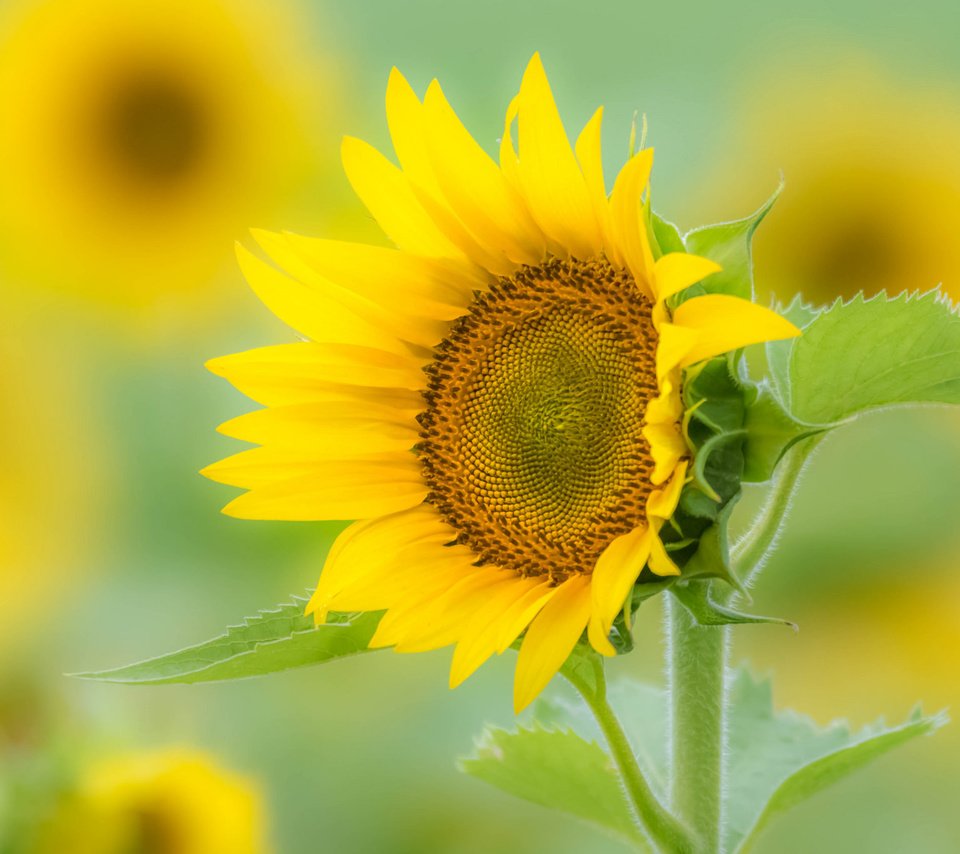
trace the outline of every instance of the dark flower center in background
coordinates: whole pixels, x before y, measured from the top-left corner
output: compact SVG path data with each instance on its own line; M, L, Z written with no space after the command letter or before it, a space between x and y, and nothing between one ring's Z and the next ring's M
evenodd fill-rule
M203 157L208 139L207 113L198 95L186 82L158 73L133 75L114 90L104 102L98 121L100 142L108 159L130 178L144 183L162 185L177 181L192 171Z

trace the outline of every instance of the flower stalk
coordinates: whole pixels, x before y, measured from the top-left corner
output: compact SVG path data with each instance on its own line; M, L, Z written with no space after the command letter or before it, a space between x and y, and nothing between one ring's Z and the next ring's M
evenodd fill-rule
M592 653L593 673L591 682L585 679L576 670L564 670L564 674L581 695L591 710L603 734L622 781L643 839L653 846L654 850L668 854L694 854L698 850L689 831L659 800L646 779L617 716L607 700L603 662Z
M827 433L819 433L798 443L790 449L777 467L769 494L763 508L746 533L731 550L731 558L737 575L748 589L755 582L756 578L776 544L790 511L791 504L802 474L811 455ZM731 587L727 598L733 598L737 592Z
M670 700L670 802L673 813L693 830L698 840L696 851L700 854L721 854L722 838L725 742L726 680L729 627L699 626L689 612L675 599L668 597L666 603L668 693Z

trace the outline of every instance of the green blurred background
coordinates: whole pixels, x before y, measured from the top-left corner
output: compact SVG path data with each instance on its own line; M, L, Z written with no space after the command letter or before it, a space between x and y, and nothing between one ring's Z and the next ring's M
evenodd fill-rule
M63 673L118 665L198 641L313 584L337 525L237 521L218 514L233 490L204 481L196 470L234 450L213 428L253 405L202 368L207 358L292 338L248 291L232 261L232 241L255 225L356 239L380 239L337 167L337 142L347 132L386 147L383 95L390 66L399 66L419 91L436 75L470 130L492 152L526 60L539 49L571 133L603 102L608 175L624 160L633 111L645 112L656 153L653 205L683 228L747 214L786 177L784 195L757 236L757 281L762 291L823 301L857 291L944 288L960 298L960 9L953 3L876 4L861 2L648 4L615 2L327 2L127 4L105 0L5 3L0 18L0 94L11 117L0 131L0 285L5 305L0 367L4 417L0 426L0 776L0 851L32 851L29 828L50 818L71 782L99 754L179 745L201 751L261 787L269 823L267 849L282 852L617 852L625 849L566 818L517 802L457 773L454 762L485 722L510 722L511 656L492 662L455 693L446 690L448 652L403 657L387 653L237 684L137 689L69 680ZM799 493L782 546L756 590L756 608L798 621L800 633L767 626L738 628L734 653L776 676L775 698L823 721L902 717L920 698L931 711L960 700L960 416L933 410L882 413L835 434L818 453ZM763 834L762 852L959 851L960 738L954 725L815 798ZM655 603L639 614L637 651L610 669L660 680L659 611ZM97 125L145 81L174 80L173 93L148 86L147 117L123 107L121 129Z

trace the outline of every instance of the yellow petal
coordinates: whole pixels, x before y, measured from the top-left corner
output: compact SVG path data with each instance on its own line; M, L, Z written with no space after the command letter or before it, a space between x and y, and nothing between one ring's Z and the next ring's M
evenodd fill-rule
M356 282L339 283L320 274L316 268L295 251L290 241L283 235L261 230L252 230L253 236L275 263L296 280L325 299L335 301L369 322L387 331L395 337L429 349L444 337L449 328L449 323L426 313L427 306L422 306L419 315L412 311L415 295L405 305L399 300L393 300L392 306L383 299L383 289L365 292L359 288L350 286Z
M403 452L396 454L383 454L374 459L360 460L320 460L312 466L309 474L270 484L241 495L225 507L223 512L237 518L310 521L315 520L352 520L390 514L419 504L428 494L418 463L413 454Z
M518 129L519 133L519 175L531 212L542 230L575 257L590 258L602 250L601 236L583 175L571 148L554 100L539 54L534 54L522 79L519 97Z
M415 199L444 238L472 262L497 275L509 275L515 268L502 253L473 234L451 208L438 181L436 170L430 156L430 135L423 106L401 74L394 69L388 84L387 113L392 139L406 179Z
M291 249L306 261L321 275L392 310L444 320L451 320L463 314L472 301L474 291L487 287L490 278L473 265L453 259L433 259L421 258L393 249L365 244L323 239L285 233L284 237Z
M549 585L536 579L516 576L511 580L504 583L501 589L490 595L487 601L466 624L453 656L450 674L450 688L456 688L479 668L497 649L498 639L502 628L503 616L533 593L543 594ZM521 605L521 610L526 610L527 605Z
M658 340L656 354L656 367L658 384L662 386L668 374L680 366L684 359L695 347L700 334L695 330L665 322L661 324L658 333Z
M424 107L430 158L442 192L452 209L474 235L486 246L498 250L516 263L537 264L543 259L545 251L544 238L518 195L509 184L496 164L476 142L462 124L444 96L438 83L433 80L427 91Z
M679 369L674 369L663 378L660 384L660 394L648 402L644 415L645 423L650 424L679 425L682 420L684 409L682 398L679 391L679 383L681 378Z
M505 611L497 620L496 653L501 654L516 641L517 637L527 628L531 621L555 594L558 588L553 586L548 582L542 582L525 594Z
M283 274L238 244L237 255L240 266L248 282L258 296L271 311L287 324L317 342L369 346L400 354L410 352L384 325L371 322L335 299L307 287Z
M648 559L648 564L650 571L659 576L676 576L681 574L680 570L670 557L658 535L654 534L651 540L651 552Z
M246 450L207 466L199 472L212 481L249 490L310 474L317 462L317 458L294 450L270 447L266 448L261 447Z
M669 482L664 488L652 491L647 500L646 507L647 516L652 519L667 520L672 517L678 503L685 481L689 462L685 460L678 464Z
M554 595L530 625L519 652L514 687L514 708L516 713L522 711L546 686L570 654L587 625L591 610L590 577L577 574L561 584Z
M344 168L353 189L389 238L402 250L429 257L462 258L462 253L442 232L425 210L405 175L370 145L355 138L347 137L343 140L341 152Z
M499 155L501 171L507 181L518 195L523 195L523 188L520 176L519 158L513 143L512 127L517 118L519 110L519 95L512 97L506 112L504 128L500 143Z
M407 420L411 420L424 409L425 403L421 392L404 388L385 388L326 382L322 380L317 380L307 386L298 387L292 386L283 387L280 394L272 395L275 399L266 401L266 405L275 408L281 408L311 404L321 404L333 412L338 407L368 406L381 408L396 414L401 412Z
M673 313L673 321L676 325L699 331L699 338L696 345L684 358L681 364L685 367L702 360L752 344L795 337L800 334L800 330L791 323L771 310L746 300L730 296L709 294L688 300L680 305Z
M456 547L424 543L411 545L403 549L395 562L384 558L371 572L355 577L329 600L329 609L342 611L367 610L389 610L394 617L402 616L412 607L441 594L476 569L472 564L476 558L462 547Z
M653 530L642 524L632 531L618 537L609 544L600 556L593 571L591 589L592 611L590 639L597 651L610 655L609 642L604 643L614 619L623 607L626 598L647 561L652 547Z
M468 621L493 598L498 598L505 586L516 581L515 573L484 567L472 584L461 583L444 597L444 606L439 612L435 610L425 619L417 620L396 645L397 652L423 652L441 648L457 642L463 637Z
M501 571L490 567L476 567L475 562L476 556L465 547L441 548L443 555L434 555L434 571L429 582L410 586L406 594L397 599L378 626L377 645L402 647L420 642L438 641L437 633L447 633L450 628L462 625L467 616L484 601L484 591L504 580ZM438 586L431 580L434 575L450 579L448 583ZM452 643L456 638L445 643L437 643L437 647Z
M441 192L428 156L427 139L421 102L406 79L397 69L393 68L389 76L386 95L386 114L391 138L397 158L405 175L413 182L439 197Z
M331 383L371 390L395 388L409 390L415 393L426 387L426 377L422 369L426 361L369 347L301 342L260 348L207 361L206 367L213 373L225 378L241 391L258 402L269 405L298 402L310 398L314 391Z
M681 252L674 252L663 256L654 263L654 287L658 301L662 301L707 277L721 270L720 265L706 258Z
M317 588L306 613L315 612L343 589L379 569L392 573L403 569L404 552L412 545L439 549L454 538L455 532L444 523L438 513L430 505L422 505L393 514L353 523L336 538L326 558ZM408 566L418 566L414 554Z
M676 422L664 423L654 423L648 422L642 429L643 435L649 444L655 465L650 481L655 484L663 483L675 470L681 459L689 454L689 450L683 437L680 425Z
M321 459L334 459L340 457L364 457L384 451L397 451L411 448L419 439L419 429L414 415L375 403L345 400L337 403L310 403L262 409L242 415L225 423L218 428L222 434L243 441L311 454Z
M643 149L627 162L621 170L615 182L610 202L614 238L620 255L633 275L639 288L651 298L655 297L652 280L653 274L653 258L648 239L642 197L648 182L653 162L653 149Z
M601 135L603 107L599 107L581 132L575 146L576 155L582 171L594 214L600 228L604 251L610 262L616 266L623 266L623 261L619 254L613 234L612 217L603 173Z
M616 651L609 639L609 628L605 628L597 613L593 613L588 623L588 639L594 650L603 655L608 657L612 657L616 655Z

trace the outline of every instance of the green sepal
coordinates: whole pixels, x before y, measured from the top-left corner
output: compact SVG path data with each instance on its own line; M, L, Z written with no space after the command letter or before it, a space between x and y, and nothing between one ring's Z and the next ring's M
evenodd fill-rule
M226 633L203 643L133 664L109 670L72 674L79 678L110 682L147 685L208 682L246 678L324 662L370 651L369 643L382 616L381 612L331 614L327 624L315 628L313 618L304 614L306 599L294 596L294 601L245 619L242 624L229 627Z
M737 431L743 426L744 416L743 385L736 368L736 359L730 355L715 358L689 369L684 377L683 396L685 408L690 412L690 420L703 424L712 433ZM696 443L696 436L691 437Z
M719 433L710 437L697 451L691 471L696 488L720 506L725 502L723 496L713 488L712 482L727 478L731 472L741 470L743 463L743 444L747 432L741 429L736 431Z
M686 433L693 449L692 481L685 486L670 524L661 530L661 537L685 578L701 575L722 578L739 589L740 585L731 568L726 529L730 514L740 496L744 446L745 390L736 372L734 357L728 356L710 360L687 374L683 392L684 404L687 409Z
M782 181L778 188L758 210L743 219L701 227L688 232L683 239L687 252L709 258L722 266L721 271L713 274L702 282L685 290L675 305L688 298L704 294L727 294L749 300L753 300L752 256L751 245L754 232L778 198L783 186Z
M634 647L632 632L628 627L627 614L629 613L631 626L637 609L646 601L658 595L671 587L677 580L676 576L661 577L654 574L645 568L641 573L624 608L617 616L612 624L609 640L618 655L623 655L632 651ZM586 649L592 651L591 647L586 639L581 639L581 645Z
M729 547L729 520L736 503L735 499L728 502L719 512L716 521L706 527L700 536L696 550L682 568L683 579L702 578L720 578L742 593L746 593L745 589L734 569Z
M746 613L716 602L712 596L713 582L706 580L693 579L686 581L680 581L671 587L671 592L697 622L700 626L713 626L737 624L750 624L771 623L785 625L797 630L796 624L784 619Z
M558 671L572 682L583 686L595 695L603 689L603 664L598 653L582 638L583 642L578 643Z
M685 252L686 248L683 239L677 226L663 218L655 212L651 211L649 219L649 228L651 236L651 247L656 258L675 252Z

